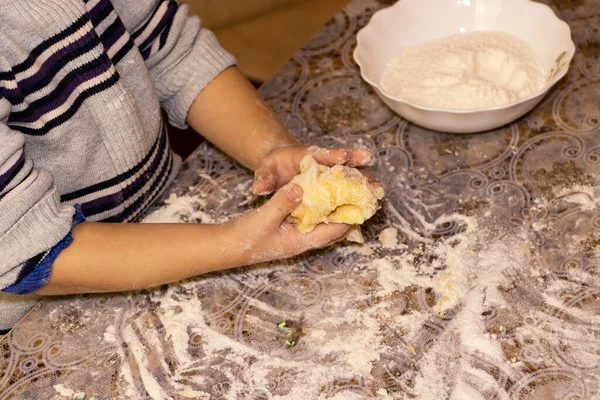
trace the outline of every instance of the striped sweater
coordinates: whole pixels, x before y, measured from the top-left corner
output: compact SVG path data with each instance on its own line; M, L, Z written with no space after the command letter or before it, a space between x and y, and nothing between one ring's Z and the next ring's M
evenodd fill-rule
M212 33L202 28L198 19L188 15L188 7L172 0L0 0L0 291L0 330L10 328L37 300L33 294L49 281L53 259L71 242L71 227L82 221L133 222L164 190L178 170L179 162L171 153L160 111L161 106L167 111L171 124L185 128L187 111L202 88L222 70L235 63L234 58L220 47Z

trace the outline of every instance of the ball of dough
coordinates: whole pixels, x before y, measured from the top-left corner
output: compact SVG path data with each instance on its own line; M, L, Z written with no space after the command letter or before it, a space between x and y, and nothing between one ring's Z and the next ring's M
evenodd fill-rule
M379 207L378 200L382 199L384 192L380 187L375 188L370 185L367 178L356 169L338 165L331 167L324 166L317 163L312 156L305 156L300 165L301 173L290 182L300 185L304 192L302 203L291 213L291 219L297 222L298 230L304 233L311 232L318 223L343 223L355 225L361 224L367 219L373 216Z

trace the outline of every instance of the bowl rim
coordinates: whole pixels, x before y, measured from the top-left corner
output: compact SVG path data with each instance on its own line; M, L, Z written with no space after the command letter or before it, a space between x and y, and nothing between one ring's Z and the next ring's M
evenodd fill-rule
M471 109L452 109L423 106L394 96L390 94L381 86L365 75L363 66L358 55L361 43L361 37L365 35L365 31L372 23L375 19L379 19L383 14L391 12L407 0L399 0L392 5L379 10L374 13L368 23L357 32L356 37L356 46L352 53L353 57L359 68L361 76L364 80L388 99L394 101L402 103L423 111L442 112L454 114L467 114L506 109L542 96L548 93L558 81L560 81L568 72L572 61L577 50L575 43L573 41L570 27L567 22L559 18L551 8L545 4L540 3L529 0L521 0L526 4L546 10L554 20L566 27L569 37L569 48L564 50L565 54L570 55L567 60L566 66L561 73L557 74L549 83L545 84L542 88L528 96L518 100L502 105ZM474 32L491 31L493 30L474 30L466 33ZM450 35L439 38L449 37Z

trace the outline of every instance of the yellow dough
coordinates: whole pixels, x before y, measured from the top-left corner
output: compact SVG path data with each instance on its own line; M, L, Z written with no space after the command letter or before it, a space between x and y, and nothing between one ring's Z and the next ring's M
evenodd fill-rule
M291 213L291 218L298 223L297 227L300 232L306 233L311 231L320 223L343 223L355 225L361 224L367 219L373 216L379 207L378 202L383 196L384 192L382 188L374 188L368 183L368 179L356 169L338 165L330 168L317 163L312 156L305 156L301 163L301 173L290 182L300 185L304 192L302 203Z

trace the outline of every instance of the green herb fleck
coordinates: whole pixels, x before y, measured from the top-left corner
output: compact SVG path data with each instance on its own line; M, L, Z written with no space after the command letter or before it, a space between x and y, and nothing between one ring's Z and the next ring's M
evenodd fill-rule
M286 325L286 323L287 322L283 321L279 323L278 326L280 328L284 328Z
M286 340L285 344L291 347L295 345L296 343L295 341L291 341L291 342L288 340Z
M389 393L393 393L394 391L392 388L388 387L387 390Z
M95 400L95 395L94 397L90 397L90 399L88 400Z
M78 397L78 399L83 399L85 398L85 394L84 393L80 393Z

